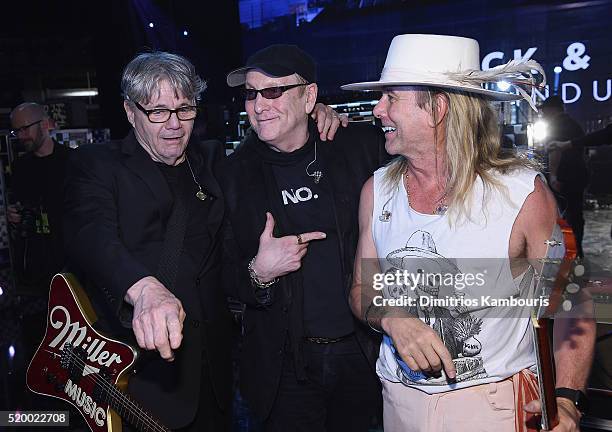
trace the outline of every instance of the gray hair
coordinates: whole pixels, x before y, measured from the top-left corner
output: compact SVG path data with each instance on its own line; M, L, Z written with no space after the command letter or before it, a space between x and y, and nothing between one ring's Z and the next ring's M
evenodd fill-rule
M143 53L136 56L124 69L121 84L122 93L125 100L141 103L148 103L159 88L160 81L167 80L175 91L176 97L180 95L188 99L198 101L201 94L206 88L206 83L198 76L192 63L181 55L158 51L149 53Z

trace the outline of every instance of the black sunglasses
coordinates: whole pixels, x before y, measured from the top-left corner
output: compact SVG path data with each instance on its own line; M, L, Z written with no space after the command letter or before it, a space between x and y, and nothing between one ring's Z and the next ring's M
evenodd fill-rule
M300 83L298 84L287 85L285 86L272 87L261 89L257 89L243 88L242 92L246 100L255 100L259 92L264 98L269 99L275 99L280 97L286 91L296 87L308 85L310 83Z

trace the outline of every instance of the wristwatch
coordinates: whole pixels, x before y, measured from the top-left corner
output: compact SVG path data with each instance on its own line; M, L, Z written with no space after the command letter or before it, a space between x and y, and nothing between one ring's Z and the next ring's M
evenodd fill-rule
M585 415L589 407L589 402L587 396L582 391L574 389L566 388L555 388L555 396L558 397L568 399L574 404L578 411Z

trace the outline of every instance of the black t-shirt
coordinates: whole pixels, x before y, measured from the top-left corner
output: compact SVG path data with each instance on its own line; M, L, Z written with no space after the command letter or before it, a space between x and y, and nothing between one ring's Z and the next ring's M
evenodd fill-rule
M276 197L281 203L279 207L283 208L295 234L317 231L325 232L327 236L324 240L314 240L309 243L307 254L302 260L302 266L304 301L304 328L306 336L329 337L341 337L354 331L351 312L343 289L340 250L331 189L325 173L325 168L319 159L311 164L314 159L315 145L311 140L307 145L296 151L288 154L278 154L278 163L272 165L272 169L278 189ZM319 183L315 183L314 177L308 175L318 170L322 171L323 175Z
M12 230L15 255L14 263L18 286L26 290L31 289L45 293L48 288L51 277L62 269L64 261L62 226L63 192L68 149L56 143L52 154L40 158L29 152L15 161L11 181L11 204L20 202L22 222Z
M179 271L187 271L191 274L198 274L198 269L201 265L203 256L208 252L212 241L208 229L207 224L202 222L207 220L206 216L210 210L211 204L211 199L209 198L203 201L199 200L195 195L199 189L194 180L190 171L187 163L183 162L176 166L172 166L161 163L156 163L166 180L175 201L179 195L184 199L188 214L187 223L181 258L179 262Z

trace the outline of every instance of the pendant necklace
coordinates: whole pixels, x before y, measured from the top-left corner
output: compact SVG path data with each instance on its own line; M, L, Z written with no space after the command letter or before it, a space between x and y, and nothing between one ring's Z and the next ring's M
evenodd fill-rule
M444 215L448 209L448 205L443 202L446 197L447 193L445 192L439 199L435 201L434 206L435 204L435 208L431 214L438 215ZM408 182L408 171L404 172L406 190L407 194L408 201L410 204L410 190Z
M319 183L323 175L322 171L318 170L314 171L313 173L309 173L309 169L312 164L317 161L317 142L315 139L314 148L314 159L307 165L306 170L306 174L314 179L314 183L317 184Z
M190 164L188 157L186 155L186 160L191 174L194 182L197 186L198 190L195 194L196 198L197 198L202 201L204 201L207 197L207 195L203 190L199 182L197 181L193 171Z

